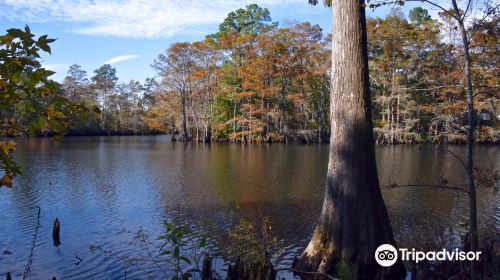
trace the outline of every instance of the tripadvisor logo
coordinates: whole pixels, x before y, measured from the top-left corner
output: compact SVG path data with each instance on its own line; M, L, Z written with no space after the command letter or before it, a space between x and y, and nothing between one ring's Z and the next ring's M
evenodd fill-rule
M387 267L391 266L396 263L397 259L398 261L398 256L397 251L395 247L389 244L384 244L379 246L375 252L375 258L378 264L382 266Z
M375 258L378 264L385 267L393 266L400 256L402 261L413 261L417 263L424 260L433 261L478 261L480 258L481 251L472 252L474 251L467 252L457 249L450 251L443 249L439 251L430 251L426 252L420 251L416 251L414 248L410 250L405 248L399 248L399 254L395 247L389 244L382 244L375 250Z

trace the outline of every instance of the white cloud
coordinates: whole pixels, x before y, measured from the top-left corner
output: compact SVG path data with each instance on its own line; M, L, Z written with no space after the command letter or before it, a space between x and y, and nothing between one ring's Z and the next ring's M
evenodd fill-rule
M118 56L111 58L104 63L105 64L112 64L129 60L134 59L139 57L139 55L134 55L130 54L128 55L124 55Z
M53 21L65 23L70 22L80 26L71 31L85 34L140 38L166 38L182 33L190 33L203 27L221 22L230 11L243 7L251 3L256 3L262 7L281 6L292 3L302 3L306 0L215 0L207 1L185 0L165 0L161 1L137 0L42 0L35 1L29 0L0 0L0 15L12 20L21 20L29 22L46 22Z
M68 69L68 65L66 64L45 64L41 66L47 70L48 70L56 72L62 72L67 70Z

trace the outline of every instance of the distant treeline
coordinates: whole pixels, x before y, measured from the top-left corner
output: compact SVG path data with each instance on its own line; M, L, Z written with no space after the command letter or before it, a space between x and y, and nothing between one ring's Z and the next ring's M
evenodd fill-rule
M215 34L209 35L202 41L174 43L152 63L152 67L158 72L158 77L139 82L118 83L115 69L109 65L102 65L89 80L85 71L78 65L71 66L61 86L64 95L72 102L84 104L95 112L82 119L75 117L69 130L70 134L87 135L171 133L180 141L283 142L294 140L305 142L327 142L329 135L329 107L331 64L330 35L325 36L320 27L307 22L282 25L272 21L268 11L253 4L229 14ZM458 31L453 22L445 13L438 19L432 19L424 8L413 8L407 17L397 8L384 18L368 19L370 83L372 88L374 129L375 139L380 143L444 142L455 143L465 142L467 120L463 74L463 62ZM498 117L499 76L498 61L499 16L491 21L484 23L472 37L471 48L475 97L477 142L499 143Z

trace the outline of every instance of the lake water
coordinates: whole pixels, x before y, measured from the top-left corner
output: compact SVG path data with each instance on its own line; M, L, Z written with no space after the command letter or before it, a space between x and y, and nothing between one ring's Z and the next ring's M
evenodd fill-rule
M15 189L0 188L1 227L0 232L0 275L10 271L16 280L21 278L29 255L37 219L37 206L41 208L40 226L31 266L30 279L50 279L53 275L60 279L123 279L125 269L130 278L145 276L137 269L127 266L119 257L137 255L138 247L131 242L135 233L142 225L154 238L161 233L163 220L179 220L186 225L209 220L221 237L242 218L258 224L267 216L283 242L284 251L276 257L281 267L286 267L307 243L321 207L328 156L328 145L261 145L172 143L167 136L123 137L93 137L67 138L60 142L44 139L23 140L19 143L17 161L24 166L24 174L15 179ZM400 247L410 246L423 247L450 226L456 234L464 231L460 224L467 220L468 198L460 192L421 187L382 190L393 228ZM446 180L452 185L464 183L463 166L446 149L458 155L464 155L464 146L409 145L376 147L379 176L382 184L432 184ZM479 224L482 235L498 234L500 227L499 197L488 189L478 193ZM476 146L475 151L475 162L482 167L500 167L500 150L498 146ZM51 241L52 221L56 216L61 220L61 246L55 247ZM96 245L112 252L106 254L91 252L90 245ZM79 264L76 255L83 260Z

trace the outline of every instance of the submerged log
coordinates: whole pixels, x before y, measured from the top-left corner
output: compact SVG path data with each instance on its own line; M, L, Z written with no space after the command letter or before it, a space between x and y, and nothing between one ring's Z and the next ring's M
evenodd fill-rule
M234 275L235 275L233 271L232 265L230 263L228 266L227 274L226 278L227 276L227 280L231 280L236 279Z
M276 279L277 274L271 262L268 262L267 267L267 271L265 277L266 280L272 280Z
M53 221L53 229L52 234L54 246L58 246L61 245L60 236L60 223L57 217Z
M205 255L205 257L203 261L201 277L202 277L202 280L211 280L212 278L211 258L207 255Z

